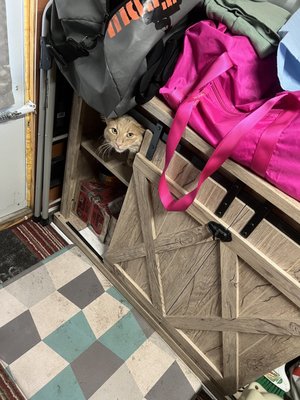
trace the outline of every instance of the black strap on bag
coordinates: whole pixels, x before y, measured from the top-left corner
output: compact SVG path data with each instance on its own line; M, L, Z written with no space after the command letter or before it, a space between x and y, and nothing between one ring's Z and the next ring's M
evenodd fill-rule
M196 11L194 10L188 14L178 23L166 33L168 35L167 39L164 38L153 47L146 57L147 65L147 70L135 86L135 100L137 104L141 105L151 100L154 96L158 94L159 90L167 81L173 73L177 60L183 48L184 38L186 29L198 21L206 18L206 16L204 8L198 8Z
M138 83L136 87L136 92L135 99L137 104L141 105L147 102L157 94L159 90L167 81L173 72L177 60L183 46L183 42L186 27L176 31L165 43L161 39L148 54L146 58L147 60L147 70Z

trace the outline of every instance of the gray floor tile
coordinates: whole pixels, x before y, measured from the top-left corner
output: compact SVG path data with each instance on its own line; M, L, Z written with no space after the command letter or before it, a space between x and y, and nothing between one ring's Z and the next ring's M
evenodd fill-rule
M29 308L33 306L56 290L47 270L43 264L41 266L33 270L29 273L25 275L18 278L7 286L6 285L6 290L14 296L21 302Z
M0 358L9 364L13 362L34 346L41 340L31 315L29 311L26 311L5 325L0 329Z
M82 309L89 304L99 296L104 293L104 290L92 268L90 268L77 277L67 284L59 289L59 292L71 301L76 305Z
M100 343L96 342L91 346L75 360L71 364L72 368L77 379L86 398L88 398L96 392L118 369L124 362L112 352Z
M148 393L145 397L148 400L187 400L191 400L195 393L193 389L180 368L176 362L174 362L165 373Z
M154 330L146 321L135 309L132 309L132 313L133 313L136 319L144 333L147 338L148 338L153 334Z

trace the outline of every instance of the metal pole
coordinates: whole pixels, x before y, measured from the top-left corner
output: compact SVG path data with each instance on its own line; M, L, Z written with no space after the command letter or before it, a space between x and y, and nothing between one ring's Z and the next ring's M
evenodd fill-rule
M55 101L56 79L56 66L54 63L52 67L47 73L48 79L47 111L46 113L45 128L44 155L43 183L42 202L42 223L48 223L49 209L49 196L51 173L52 145L53 139L54 114L55 108Z
M49 30L49 23L46 17L46 13L52 4L52 0L50 0L45 7L42 18L41 41L41 49L40 72L39 106L38 134L37 139L36 171L35 184L34 218L34 219L39 220L41 214L42 204L43 164L44 160L44 145L45 125L45 121L47 109L47 91L48 93L47 71L51 66L51 61L45 52L46 49L45 44L45 39Z

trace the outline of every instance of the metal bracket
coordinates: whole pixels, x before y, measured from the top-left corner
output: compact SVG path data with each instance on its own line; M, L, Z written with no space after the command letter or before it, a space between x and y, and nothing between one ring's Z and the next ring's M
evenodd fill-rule
M160 138L163 132L163 127L164 126L159 123L153 123L147 118L143 115L141 114L137 111L133 109L134 110L130 110L129 114L135 118L138 122L142 124L145 129L149 129L153 134L149 147L147 151L146 157L148 160L152 160L154 154L158 144Z
M271 210L270 203L266 202L266 203L262 205L259 209L255 211L255 213L245 226L244 226L240 232L241 236L245 237L243 238L248 238L248 237L258 225L267 215Z
M161 124L157 123L152 131L153 135L150 143L146 154L146 158L149 160L152 160L154 154L156 149L161 135L163 130L163 126Z
M215 212L215 213L218 217L222 217L225 213L239 192L241 191L244 186L244 184L238 180L236 180L229 189L224 197L218 206Z
M27 103L18 109L14 111L9 111L1 113L0 114L0 123L21 118L26 115L26 114L35 112L36 108L36 106L33 102L29 100Z
M209 221L211 222L208 222L208 228L212 234L213 236L213 240L218 239L223 242L228 242L232 241L232 237L230 231L220 224L213 221Z

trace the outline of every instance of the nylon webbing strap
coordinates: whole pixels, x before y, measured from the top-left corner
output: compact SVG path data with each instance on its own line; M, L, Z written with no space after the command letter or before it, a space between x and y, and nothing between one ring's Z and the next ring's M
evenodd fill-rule
M96 36L91 38L86 36L79 42L78 42L72 38L68 38L66 37L60 21L58 15L55 3L54 1L49 11L48 17L51 21L51 28L48 39L47 48L57 61L64 66L77 59L81 57L85 57L89 55L89 51L96 46L97 42L98 36Z

